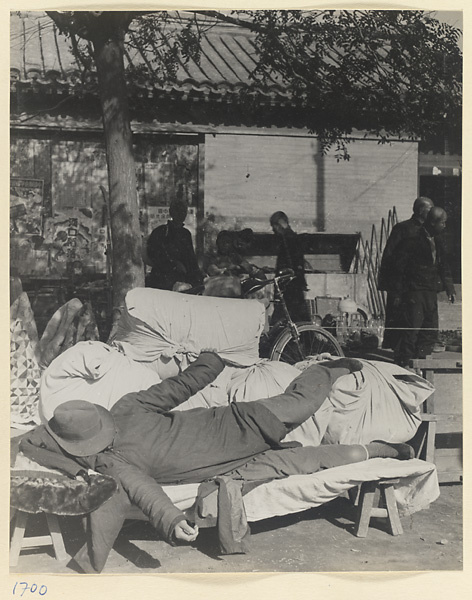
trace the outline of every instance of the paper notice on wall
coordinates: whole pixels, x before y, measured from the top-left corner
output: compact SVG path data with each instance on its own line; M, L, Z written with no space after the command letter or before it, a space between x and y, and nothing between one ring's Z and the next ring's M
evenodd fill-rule
M42 235L42 223L43 193L44 181L41 179L32 179L11 177L10 182L10 231L13 236L22 234L37 235Z
M39 256L37 251L41 246L43 239L43 194L44 182L40 179L10 177L10 268L12 274L19 276L36 272L39 266L47 268L47 256L45 261L43 255Z

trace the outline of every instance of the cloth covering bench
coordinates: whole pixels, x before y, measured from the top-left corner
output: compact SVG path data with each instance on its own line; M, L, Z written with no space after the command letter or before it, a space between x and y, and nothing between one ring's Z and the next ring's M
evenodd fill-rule
M436 466L420 459L403 460L375 458L367 461L333 468L310 475L296 475L264 483L245 494L243 499L247 522L254 522L273 517L295 513L319 506L336 498L349 490L366 482L382 481L386 479L394 480L394 495L400 516L406 516L428 507L439 495L439 487ZM192 514L200 483L163 487L176 506L188 514ZM27 517L18 518L18 514L29 514L17 500L14 508L17 512L17 521L20 532L13 530L11 564L15 566L21 549L33 546L29 538L24 536L27 525ZM54 473L29 460L20 453L12 471L12 478L17 473L26 470L37 470L38 477L44 477L45 473ZM213 493L206 497L202 506L204 517L217 516L217 494ZM62 537L55 519L55 528L51 537L56 548L63 548ZM146 518L137 508L136 513L130 514L130 518ZM60 560L64 560L66 554L62 552L56 557Z

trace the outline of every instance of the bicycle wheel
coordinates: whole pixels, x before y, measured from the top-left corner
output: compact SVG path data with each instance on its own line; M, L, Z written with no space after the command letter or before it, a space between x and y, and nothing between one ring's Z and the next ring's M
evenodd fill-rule
M309 322L296 323L300 335L299 342L299 346L294 340L289 329L285 328L276 339L272 348L270 355L270 360L285 362L290 364L294 364L307 358L307 357L327 352L335 356L344 356L342 349L335 337L324 329Z

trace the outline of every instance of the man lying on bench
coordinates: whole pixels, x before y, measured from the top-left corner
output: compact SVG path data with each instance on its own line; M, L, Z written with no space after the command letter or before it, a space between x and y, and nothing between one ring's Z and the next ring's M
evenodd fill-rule
M240 402L221 407L192 409L184 412L169 412L213 381L224 368L223 360L214 352L205 351L183 373L153 386L147 390L127 394L112 407L111 411L86 401L70 400L58 406L49 422L36 428L22 439L20 447L25 455L45 466L61 470L73 477L88 478L88 469L111 476L118 482L118 492L89 516L88 541L73 559L85 573L101 573L131 504L138 505L162 537L170 543L195 541L199 530L186 521L185 515L171 502L161 485L201 482L222 475L230 475L243 480L263 480L280 478L295 474L309 474L328 468L379 457L406 459L413 458L413 449L406 444L371 443L366 445L327 445L316 447L289 447L281 442L288 432L312 416L324 401L336 379L362 368L362 363L353 359L338 359L311 366L297 377L283 394L251 402Z

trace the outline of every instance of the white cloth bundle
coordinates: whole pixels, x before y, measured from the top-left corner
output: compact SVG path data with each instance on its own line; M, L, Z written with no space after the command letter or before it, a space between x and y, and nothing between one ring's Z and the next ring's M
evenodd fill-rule
M136 288L127 293L125 301L125 310L119 322L114 344L122 349L126 355L138 361L145 362L158 369L155 364L161 357L177 360L182 369L195 359L203 348L216 349L223 359L242 366L248 366L259 362L259 340L264 324L264 306L255 300L195 296L181 293L144 288Z
M95 403L109 409L122 397L127 393L143 390L161 381L157 373L134 361L117 350L101 342L95 341L87 341L78 343L64 352L54 359L42 375L40 389L39 414L43 422L49 420L53 415L54 409L60 404L69 400L81 399Z
M420 406L434 391L434 387L424 379L396 365L384 362L363 360L363 370L340 378L336 381L328 398L317 412L314 418L320 431L324 432L323 443L338 443L345 444L368 443L374 440L382 440L395 443L407 441L413 437L421 423Z

